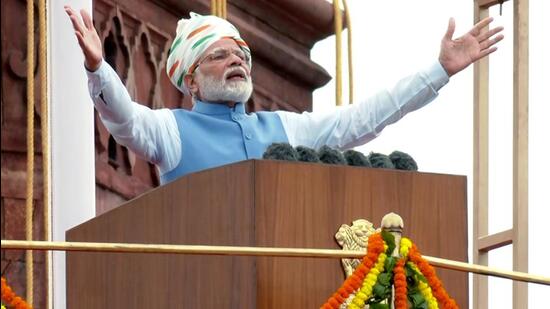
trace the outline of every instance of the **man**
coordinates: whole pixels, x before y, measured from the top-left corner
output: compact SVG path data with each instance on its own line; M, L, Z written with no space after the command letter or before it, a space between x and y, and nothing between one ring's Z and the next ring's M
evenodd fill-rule
M437 91L446 84L451 76L496 50L494 44L503 39L501 26L486 32L482 31L493 19L488 17L475 25L468 33L457 39L452 39L455 25L452 18L442 42L438 61L427 70L401 80L391 91L384 91L360 103L341 107L329 113L262 112L247 114L244 107L252 92L252 84L250 72L252 66L250 50L236 28L227 21L214 16L203 16L191 13L189 19L182 19L178 23L176 36L170 50L167 62L167 73L174 85L181 91L192 96L194 106L192 111L163 109L153 110L132 101L122 83L114 71L102 58L102 45L88 12L81 10L82 22L78 13L68 6L64 7L72 22L78 42L84 54L91 96L104 124L117 141L156 165L159 169L162 183L166 183L189 173L238 161L261 157L267 146L275 142L287 142L294 146L301 145L317 149L324 145L345 149L366 143L376 137L384 127L397 121L409 112L416 110L430 102L437 96Z

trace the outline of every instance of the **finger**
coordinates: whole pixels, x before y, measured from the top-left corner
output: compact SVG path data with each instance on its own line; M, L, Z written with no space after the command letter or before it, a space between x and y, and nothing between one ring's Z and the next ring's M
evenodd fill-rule
M478 57L472 62L474 62L485 57L494 52L497 50L497 47L495 46L488 49L486 49L479 53Z
M65 7L64 5L64 8L66 12L69 16L77 15L77 12L70 6L66 5Z
M84 34L85 28L81 21L79 17L75 15L71 15L70 18L72 24L75 31L77 31Z
M487 39L502 31L505 28L501 27L497 27L497 28L492 29L479 35L477 39L478 39L478 42L482 42Z
M86 10L82 9L80 12L82 16L83 21L85 25L88 30L94 30L94 28L91 16L90 15Z
M476 36L488 25L493 21L493 18L491 17L486 17L475 25L470 31L470 33Z
M81 21L76 11L70 7L66 7L66 12L68 15L70 19L74 29L77 31L82 32L85 30L84 26Z
M63 6L65 10L66 11L70 10L74 11L74 9L69 5L67 4Z
M75 34L77 38L79 44L82 50L84 51L85 48L85 44L83 36L80 32L75 32Z
M452 40L453 35L455 30L455 22L454 18L450 17L452 18L449 19L448 28L444 36L444 40Z
M483 50L488 48L492 46L500 41L504 38L504 35L501 34L495 37L496 38L486 40L480 44L480 49Z

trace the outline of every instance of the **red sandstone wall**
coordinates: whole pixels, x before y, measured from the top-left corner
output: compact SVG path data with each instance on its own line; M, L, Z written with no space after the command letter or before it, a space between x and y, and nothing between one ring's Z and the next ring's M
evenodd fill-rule
M228 19L241 30L241 34L252 48L254 61L253 76L255 91L248 105L249 111L282 109L296 111L311 110L312 91L328 82L330 78L324 69L309 60L309 53L314 43L331 34L332 6L323 0L292 1L288 0L228 0ZM127 87L133 99L152 108L190 108L190 100L177 91L170 83L165 73L165 59L178 19L192 11L208 15L210 0L187 1L165 0L121 0L117 1L95 0L94 5L94 22L104 43L105 58L116 70ZM25 239L26 134L26 0L1 0L2 97L1 102L1 239ZM96 116L95 127L96 213L102 213L158 185L159 179L154 166L140 159L123 147L115 143ZM40 110L38 100L35 105L35 207L33 215L34 239L43 239L42 182L40 136ZM1 265L3 273L17 294L24 296L26 289L24 251L1 250ZM34 308L45 308L44 253L34 253ZM34 75L38 95L38 77ZM38 33L36 29L35 36L37 42Z

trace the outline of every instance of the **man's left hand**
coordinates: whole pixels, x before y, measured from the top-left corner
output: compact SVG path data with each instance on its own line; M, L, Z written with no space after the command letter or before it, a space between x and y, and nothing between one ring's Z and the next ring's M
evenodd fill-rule
M439 61L450 77L462 70L474 62L496 51L497 47L493 45L502 40L504 36L498 33L502 31L504 27L498 27L487 31L485 28L493 21L493 17L487 17L478 23L466 34L456 39L452 39L455 29L455 22L453 18L450 19L447 31L441 42L441 48L439 57Z

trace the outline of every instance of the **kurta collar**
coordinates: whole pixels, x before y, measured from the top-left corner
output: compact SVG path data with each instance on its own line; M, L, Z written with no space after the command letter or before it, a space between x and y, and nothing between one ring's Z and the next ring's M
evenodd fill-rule
M214 103L203 102L196 99L192 110L199 113L213 115L231 114L232 113L245 114L245 108L244 104L240 102L236 103L234 107L230 107L224 104Z

